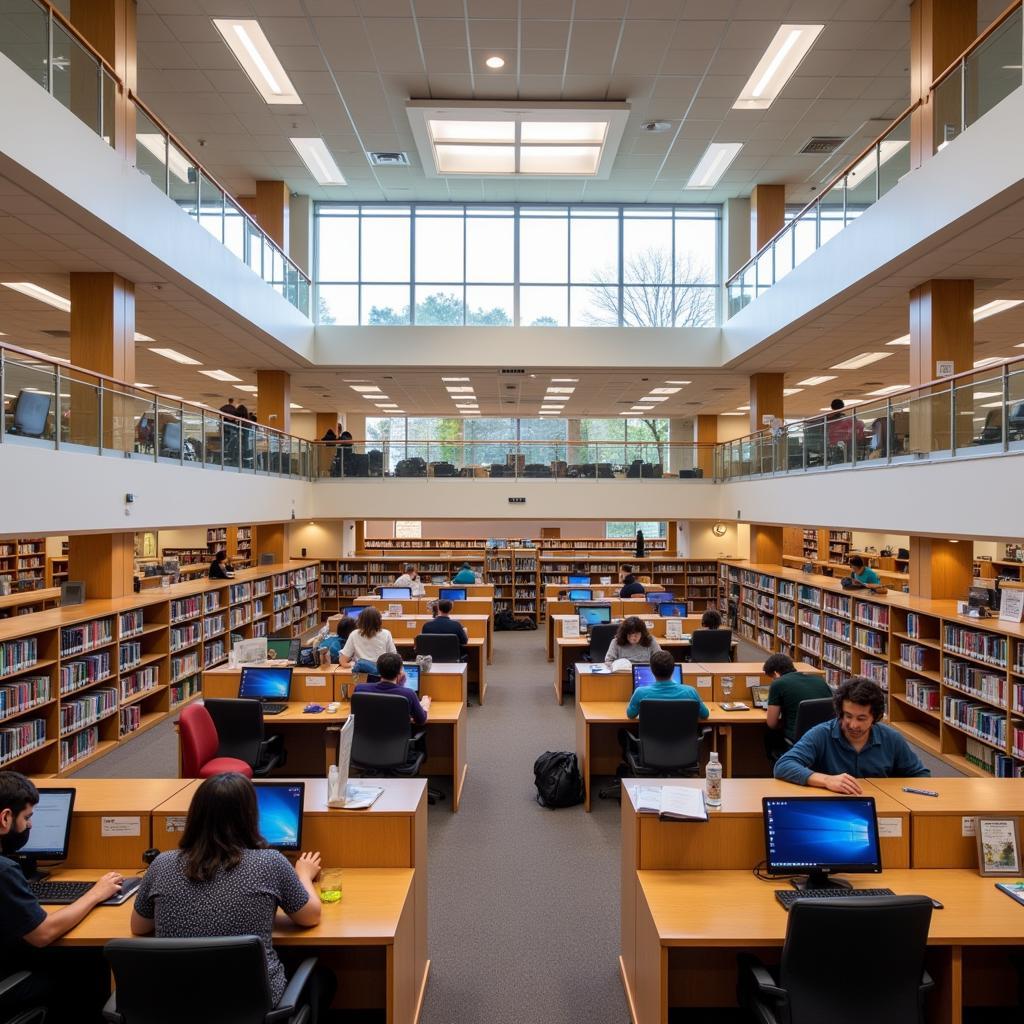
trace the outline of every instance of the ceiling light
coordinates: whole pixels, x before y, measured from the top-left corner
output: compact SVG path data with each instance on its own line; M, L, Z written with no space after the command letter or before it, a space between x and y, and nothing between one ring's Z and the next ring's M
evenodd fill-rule
M216 370L199 370L200 373L218 381L227 382L240 382L241 379L223 370L218 369Z
M346 180L322 138L318 137L307 137L303 138L290 138L291 143L317 182L322 185L343 185L347 184Z
M1001 397L1001 392L995 392L975 391L972 395L973 399L976 400Z
M138 142L159 161L161 165L166 163L171 173L183 183L194 185L196 173L194 165L190 161L174 144L169 145L165 136L158 133L138 133L136 137Z
M792 25L782 24L733 105L734 109L765 109L770 107L808 52L822 30L824 25Z
M835 375L820 375L818 376L813 376L798 382L799 385L806 387L810 387L815 386L837 379Z
M909 384L905 385L892 385L868 392L866 394L873 397L883 397L909 388Z
M475 389L471 386L449 386L445 389L451 394L472 394Z
M496 56L491 56L486 59L485 63L488 68L497 69L504 67L505 63L504 57Z
M382 399L387 400L389 396L382 393L372 393L368 394L363 394L361 397L368 400L376 402L378 400Z
M711 143L707 148L685 186L688 189L710 189L715 186L743 147L743 143Z
M687 380L667 380L664 384L673 385L688 385L692 383L691 381Z
M601 144L604 140L608 126L606 121L571 121L567 122L551 121L524 121L521 125L520 136L523 143L584 143Z
M879 361L892 355L892 353L882 352L866 352L837 364L832 365L831 369L850 370L859 369Z
M150 348L149 350L168 359L184 365L202 365L201 362L170 348Z
M672 395L677 393L682 389L679 387L659 387L651 389L651 394L660 395Z
M35 284L28 282L3 282L4 286L66 312L70 312L71 308L70 299L65 298Z
M747 405L743 405L736 408L740 411L750 411L750 406L749 404Z
M349 379L344 379L342 381L348 384L368 383L368 380L364 378L357 378Z
M397 408L397 403L375 403L377 408L392 409Z
M885 343L889 346L910 346L910 335L907 334Z
M513 175L515 171L515 146L473 145L461 145L437 144L435 148L437 171L441 174L490 174Z
M141 342L145 343L154 341L154 339L141 333L135 332L134 337L134 342Z
M997 314L1020 305L1024 300L1018 300L1001 299L994 300L974 309L973 317L975 322Z
M467 382L471 379L468 377L442 377L442 382Z
M725 412L720 414L720 415L724 416L737 417L745 416L745 413L739 412Z
M546 390L548 393L555 394L563 394L570 395L574 393L575 389L574 387L562 387L548 386Z
M655 403L669 401L667 396L646 395L641 398L642 403Z
M1010 357L995 356L991 357L988 357L978 360L973 363L973 368L977 369L1003 362Z
M539 410L543 413L559 413L563 411L561 407L542 406Z
M632 411L639 411L644 412L652 410L655 407L648 405L637 405L632 407Z
M268 104L302 104L300 99L258 22L252 19L220 19L214 18L213 22L243 69Z
M254 394L258 393L258 387L254 385L247 385L239 384L235 390L241 391Z
M803 388L797 387L790 388L783 388L783 396L788 397L802 392Z
M381 392L379 386L368 385L352 385L351 389L359 393Z
M303 407L301 405L294 403L289 403L289 408L292 410L303 410Z
M552 378L552 383L578 383L579 379L577 378Z
M522 175L561 175L594 176L600 163L601 146L522 146L520 150L519 170Z
M515 139L515 122L511 120L487 121L431 120L428 122L431 138L436 142L485 143L512 143Z

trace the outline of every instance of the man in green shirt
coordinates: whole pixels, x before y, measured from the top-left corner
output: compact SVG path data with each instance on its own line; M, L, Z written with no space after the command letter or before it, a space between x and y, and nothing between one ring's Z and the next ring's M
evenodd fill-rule
M824 698L832 699L833 693L822 676L797 671L791 658L785 654L777 653L769 656L764 663L762 671L772 679L769 690L766 722L770 730L768 740L770 757L777 757L785 747L781 737L795 741L798 708L801 701Z

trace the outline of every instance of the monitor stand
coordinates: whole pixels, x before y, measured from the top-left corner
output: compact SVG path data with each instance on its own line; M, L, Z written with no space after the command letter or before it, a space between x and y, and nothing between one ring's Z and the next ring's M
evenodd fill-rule
M805 876L800 876L791 880L791 884L796 890L839 889L853 889L851 882L831 876L827 871L813 871Z

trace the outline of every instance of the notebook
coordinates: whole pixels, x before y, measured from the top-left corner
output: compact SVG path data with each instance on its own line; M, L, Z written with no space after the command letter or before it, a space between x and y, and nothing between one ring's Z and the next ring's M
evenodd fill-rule
M634 796L638 813L657 813L660 820L695 821L708 821L708 816L703 789L680 786L646 786L638 788Z

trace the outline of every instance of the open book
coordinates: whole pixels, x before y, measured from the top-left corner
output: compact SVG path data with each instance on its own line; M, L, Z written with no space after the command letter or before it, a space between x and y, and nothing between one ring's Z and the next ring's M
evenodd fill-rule
M708 821L708 816L703 789L683 786L645 786L637 789L634 796L638 813L656 813L661 820L696 821Z

